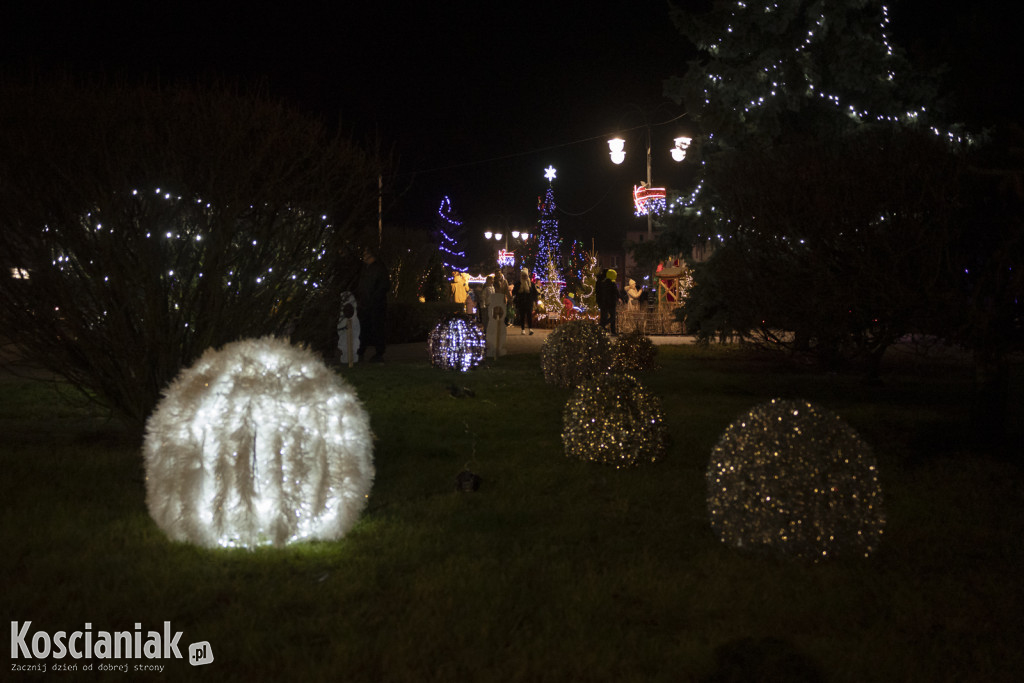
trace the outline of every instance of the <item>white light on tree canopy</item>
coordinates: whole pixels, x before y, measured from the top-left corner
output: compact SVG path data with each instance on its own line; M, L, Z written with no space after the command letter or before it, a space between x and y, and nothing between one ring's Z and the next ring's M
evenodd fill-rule
M549 165L545 170L545 177L549 182L555 180L557 171L554 167Z
M310 351L271 337L238 341L206 352L194 365L177 375L147 423L144 447L148 509L156 522L172 539L204 546L248 547L340 538L354 525L366 503L374 475L369 417L351 387Z
M833 413L805 402L775 399L754 408L727 428L712 452L707 472L710 523L723 542L734 547L775 549L787 555L816 560L837 556L869 556L879 544L885 523L876 463L872 450L847 423Z
M486 348L486 339L473 317L463 314L452 314L437 324L431 333L428 342L428 349L433 366L448 370L468 371L482 362Z

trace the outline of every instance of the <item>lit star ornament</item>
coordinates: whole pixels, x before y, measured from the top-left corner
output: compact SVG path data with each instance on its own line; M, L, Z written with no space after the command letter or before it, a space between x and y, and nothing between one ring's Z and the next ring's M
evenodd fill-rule
M158 526L173 539L208 547L281 546L298 541L339 539L355 524L367 501L374 475L370 420L351 387L309 350L272 337L238 341L217 349L208 349L195 364L179 373L147 422L144 446L147 506Z
M545 177L549 182L553 181L556 177L557 170L553 166L549 165L545 170Z

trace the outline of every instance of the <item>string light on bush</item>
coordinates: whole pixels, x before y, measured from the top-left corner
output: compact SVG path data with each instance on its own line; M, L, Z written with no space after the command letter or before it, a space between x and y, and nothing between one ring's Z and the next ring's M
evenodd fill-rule
M465 372L479 365L483 360L486 348L486 339L481 329L477 326L474 318L465 314L452 314L440 321L431 332L428 341L428 349L432 366L447 370L455 370Z
M587 319L568 321L556 327L543 343L541 349L541 365L546 383L564 387L573 387L584 380L605 372L610 362L610 341L606 332L594 321Z
M786 555L818 561L837 556L869 556L878 546L885 526L883 503L874 453L855 431L835 414L805 401L775 399L754 408L726 428L712 453L707 472L708 495L707 504L712 528L723 542L736 548L773 549Z
M341 537L355 524L366 503L374 475L369 419L351 387L309 350L272 337L239 341L204 353L198 361L177 376L147 422L144 449L148 510L155 521L172 539L209 547L279 546L305 540L333 540Z
M664 456L667 441L660 401L643 387L636 379L629 375L608 373L587 379L577 386L564 410L562 439L567 457L598 462L620 468L632 467L645 462L655 462Z

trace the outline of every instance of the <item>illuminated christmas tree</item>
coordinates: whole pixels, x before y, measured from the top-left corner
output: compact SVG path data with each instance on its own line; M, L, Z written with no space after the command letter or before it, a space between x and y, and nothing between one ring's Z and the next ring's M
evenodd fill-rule
M558 282L563 280L560 270L561 258L561 240L558 227L558 220L555 216L556 206L553 189L550 183L555 179L556 170L549 166L544 173L549 182L549 186L546 191L544 197L538 199L538 208L539 214L537 236L537 252L533 270L545 274L544 278L549 278L548 269L549 262L553 263L555 267L554 273Z
M435 230L444 267L454 271L465 272L467 268L467 262L465 250L460 244L465 235L465 226L454 211L449 197L445 196L442 200L435 219Z
M556 319L562 316L563 306L561 292L561 283L558 269L553 260L548 260L546 268L544 278L541 282L539 289L544 308L547 313L549 318Z

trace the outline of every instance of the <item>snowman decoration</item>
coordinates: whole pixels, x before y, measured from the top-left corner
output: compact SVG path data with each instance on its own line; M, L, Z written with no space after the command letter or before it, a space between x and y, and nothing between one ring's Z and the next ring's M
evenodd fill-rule
M341 307L337 326L339 358L342 364L347 364L350 368L355 361L359 340L360 328L357 313L357 302L352 292L346 291L341 293Z

